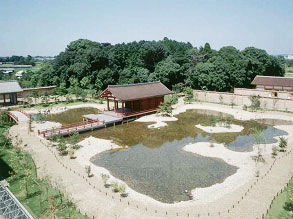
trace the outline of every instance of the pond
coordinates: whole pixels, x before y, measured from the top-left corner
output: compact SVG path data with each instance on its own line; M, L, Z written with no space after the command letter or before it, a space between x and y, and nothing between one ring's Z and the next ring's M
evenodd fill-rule
M207 126L211 125L211 116L219 116L218 112L201 110L188 110L187 112L177 115L178 121L167 122L168 126L157 129L150 129L146 126L153 123L130 122L130 123L84 133L79 135L83 138L91 136L112 140L122 146L128 146L130 149L124 149L111 151L107 151L92 157L91 161L96 165L101 166L109 170L112 175L126 182L132 189L162 202L169 203L189 200L188 194L192 189L202 187L207 187L217 183L221 183L229 176L233 174L237 171L237 167L228 164L220 159L206 157L183 151L181 148L190 143L203 142L211 142L224 143L226 147L231 150L244 152L251 151L254 142L253 138L254 128L260 129L264 138L263 143L272 143L278 141L272 137L288 134L270 125L265 124L265 121L241 121L233 119L231 123L245 127L240 133L221 133L213 134L207 133L195 127L196 124ZM57 117L51 119L58 122ZM224 113L223 118L228 117ZM63 122L65 117L61 117ZM187 189L188 193L183 192Z

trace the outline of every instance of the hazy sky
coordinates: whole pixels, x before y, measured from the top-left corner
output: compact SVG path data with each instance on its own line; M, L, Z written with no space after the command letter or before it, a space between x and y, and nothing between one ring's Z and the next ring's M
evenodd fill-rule
M293 0L144 0L47 0L0 0L0 56L21 55L56 55L65 49L69 42L82 38L100 42L118 43L143 40L160 40L166 37L180 41L189 42L198 47L209 41L212 48L217 49L229 45L242 49L248 46L253 46L267 50L271 54L293 53Z

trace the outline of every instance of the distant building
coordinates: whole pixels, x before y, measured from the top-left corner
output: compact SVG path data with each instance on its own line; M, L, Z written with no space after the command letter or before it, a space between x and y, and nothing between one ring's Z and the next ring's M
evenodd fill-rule
M13 105L18 104L18 98L22 98L24 97L31 96L32 95L34 91L36 91L40 94L43 94L52 92L55 87L56 89L56 86L39 87L35 88L28 88L22 89L17 80L10 80L8 81L0 81L0 104L7 105Z
M271 91L271 97L282 97L278 94L281 94L283 98L284 97L289 99L293 99L293 78L287 77L283 77L265 76L256 76L252 82L251 84L255 86L257 90L270 91Z
M293 60L293 55L291 55L289 54L286 58L286 59L291 60Z
M22 89L17 81L0 81L0 100L3 100L3 104L6 105L6 103L15 104L19 103L18 102L17 97L19 96L16 94L23 92L23 89Z
M14 68L1 68L0 66L0 71L1 71L5 74L9 74L14 72Z
M25 71L19 71L15 73L15 75L17 78L21 78L23 76L24 72Z
M285 91L293 91L293 78L287 77L283 77L265 76L256 76L252 82L251 84L257 87L255 88L257 89L262 90L266 90Z

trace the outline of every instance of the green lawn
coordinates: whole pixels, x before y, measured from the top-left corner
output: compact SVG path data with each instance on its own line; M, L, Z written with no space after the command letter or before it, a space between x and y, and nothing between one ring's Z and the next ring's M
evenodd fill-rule
M31 157L27 153L20 151L8 144L3 135L3 133L8 127L1 123L1 114L0 117L0 180L6 179L10 184L9 188L11 191L31 214L35 218L51 218L55 214L59 218L78 218L85 219L89 218L77 212L73 203L67 200L59 190L55 189L45 180L38 179L35 165ZM29 183L24 183L25 171L28 171L31 175ZM28 189L26 190L24 185L28 185ZM26 165L21 165L22 162ZM57 209L55 211L51 209Z
M286 210L286 207L287 195L289 191L289 188L293 189L293 182L291 179L289 186L285 189L283 193L282 193L277 197L273 203L271 208L265 218L266 219L293 219L293 214ZM292 190L291 191L292 193Z

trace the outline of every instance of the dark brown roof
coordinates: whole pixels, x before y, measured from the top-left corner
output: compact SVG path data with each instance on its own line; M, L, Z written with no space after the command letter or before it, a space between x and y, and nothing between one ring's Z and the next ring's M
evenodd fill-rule
M167 87L160 82L151 82L149 83L128 84L126 85L109 85L108 87L102 94L108 91L117 99L123 101L127 101L155 97L167 95L173 93Z
M278 77L268 76L256 76L252 82L251 84L254 85L274 86L291 87L293 87L293 78Z

